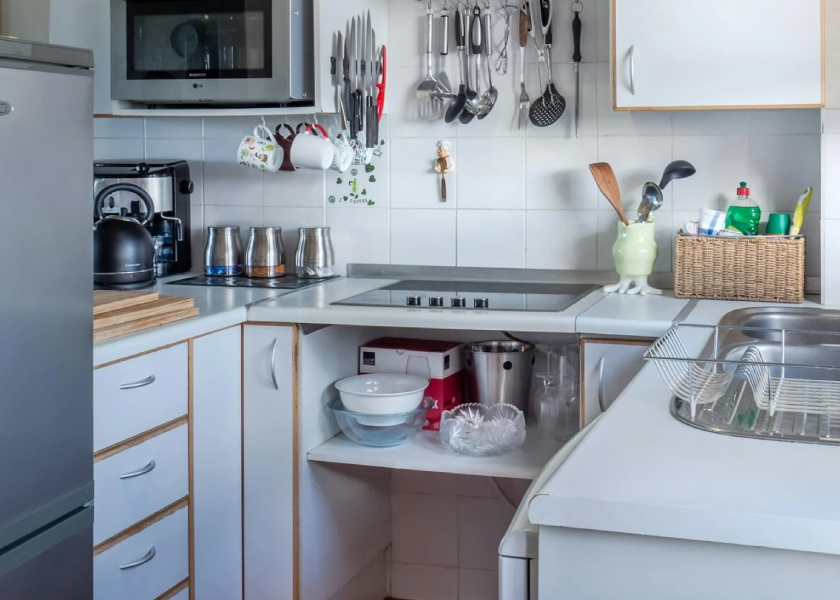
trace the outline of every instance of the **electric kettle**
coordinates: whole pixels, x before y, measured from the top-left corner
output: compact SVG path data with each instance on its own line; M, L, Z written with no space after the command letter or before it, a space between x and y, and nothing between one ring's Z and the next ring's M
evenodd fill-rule
M154 240L146 227L155 210L153 200L145 190L135 185L120 182L100 190L94 201L94 284L100 287L125 290L140 289L154 284ZM144 206L143 216L138 218L124 214L118 215L102 215L106 198L120 191L131 192L138 196Z

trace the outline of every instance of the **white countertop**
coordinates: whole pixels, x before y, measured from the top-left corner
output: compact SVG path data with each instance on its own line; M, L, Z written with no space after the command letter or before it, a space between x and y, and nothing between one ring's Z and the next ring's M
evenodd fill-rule
M603 299L589 308L577 318L576 329L578 333L590 335L630 336L656 338L665 333L677 320L692 301L673 298L673 292L668 291L662 296L643 296L619 294L602 294Z
M529 517L535 524L836 554L840 552L840 447L738 438L701 431L677 421L670 413L672 394L653 364L647 365L530 504ZM733 310L762 304L700 301L687 322L716 324L723 315Z
M200 311L198 316L147 330L94 344L93 365L97 366L119 360L157 348L198 336L244 322L247 318L247 306L262 300L289 292L285 290L279 290L248 288L226 288L179 285L168 285L169 282L189 277L194 275L179 275L162 279L153 287L147 289L165 295L192 297Z

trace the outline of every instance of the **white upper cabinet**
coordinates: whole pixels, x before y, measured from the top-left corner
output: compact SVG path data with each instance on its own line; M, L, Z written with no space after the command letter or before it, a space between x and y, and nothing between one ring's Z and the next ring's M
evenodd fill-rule
M612 49L614 104L616 110L707 108L725 109L763 107L819 107L823 105L823 0L735 0L719 3L702 0L612 0Z

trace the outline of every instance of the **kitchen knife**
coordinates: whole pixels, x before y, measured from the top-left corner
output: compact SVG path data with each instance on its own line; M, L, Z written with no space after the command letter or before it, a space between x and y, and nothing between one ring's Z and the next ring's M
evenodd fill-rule
M374 56L375 40L375 32L370 28L368 40L369 38L368 56L369 64L368 93L366 107L366 148L375 148L377 141L376 129L377 117L376 106L374 100L374 88L373 84L374 80L375 64Z
M355 139L363 129L363 120L364 108L363 95L361 90L363 83L363 78L361 70L361 64L363 52L362 35L362 18L359 16L354 19L354 24L357 33L354 41L355 47L355 57L357 78L354 83L353 101L354 109L354 114L353 118L355 127Z
M346 115L346 109L344 104L343 83L344 77L343 73L344 65L344 41L342 32L338 30L337 39L336 66L335 82L336 90L336 104L340 118L342 130L347 128Z
M350 26L348 22L346 26L346 33L344 41L343 68L343 103L345 114L345 120L344 129L348 129L348 122L352 117L352 111L350 95L351 84L350 79L351 52L350 51Z
M350 44L351 76L352 78L350 96L350 124L351 138L356 139L358 132L357 121L356 117L358 109L357 102L357 93L359 69L358 58L358 44L356 20L354 17L351 21L351 40Z
M575 130L576 138L579 138L580 114L580 104L581 100L580 93L580 63L582 59L581 50L581 43L582 23L580 17L580 10L574 10L574 16L572 24L573 31L574 47L573 59L574 63L576 81L575 102ZM573 8L576 6L573 3Z

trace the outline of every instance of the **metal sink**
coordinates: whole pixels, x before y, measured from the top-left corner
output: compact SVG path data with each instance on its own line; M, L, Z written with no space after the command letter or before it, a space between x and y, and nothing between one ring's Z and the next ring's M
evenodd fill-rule
M754 347L759 350L764 361L782 366L769 367L770 377L778 377L783 371L784 378L840 383L840 311L789 307L767 307L736 310L725 315L719 324L721 328L717 357L723 360L739 360L747 347ZM713 432L744 437L828 444L840 444L840 416L778 411L771 417L768 411L760 409L752 399L752 393L746 381L738 379L719 401L701 407L692 419L689 403L684 398L675 398L672 408L674 416L688 425ZM708 347L705 356L712 357L714 351Z

